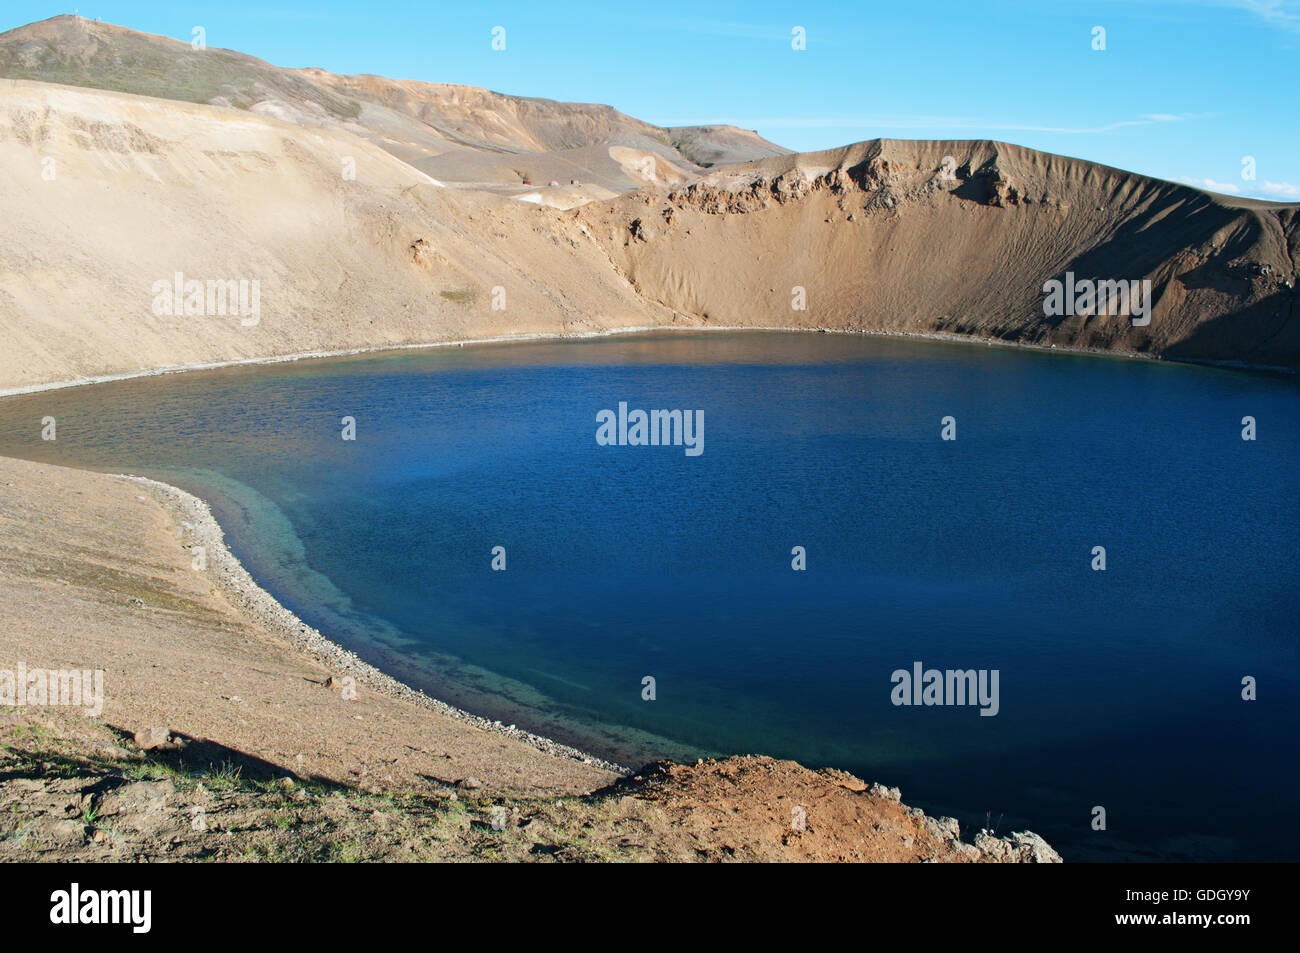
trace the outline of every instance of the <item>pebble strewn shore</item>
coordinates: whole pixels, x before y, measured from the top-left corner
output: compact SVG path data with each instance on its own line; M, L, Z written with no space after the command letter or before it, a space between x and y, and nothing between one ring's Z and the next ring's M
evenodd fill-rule
M279 634L340 676L349 675L373 691L412 702L483 729L511 737L545 753L626 776L633 774L629 769L535 734L472 714L431 697L386 674L329 639L287 609L257 583L225 544L224 533L205 501L169 484L133 475L118 476L148 489L184 527L183 543L187 549L204 548L207 576L246 614Z

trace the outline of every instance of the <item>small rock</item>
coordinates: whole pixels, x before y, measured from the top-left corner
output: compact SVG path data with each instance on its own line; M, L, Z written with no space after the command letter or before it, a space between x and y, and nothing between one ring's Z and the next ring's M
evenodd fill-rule
M165 750L170 747L171 738L169 730L165 727L152 727L138 732L134 736L134 742L143 750Z
M931 835L944 842L955 841L959 840L960 834L959 822L955 819L950 817L936 818L927 817L924 822L926 829Z
M998 838L986 830L980 832L975 839L975 845L987 859L1011 863L1062 863L1061 856L1038 835L1028 831L1012 833L1008 838Z
M56 843L67 846L76 846L85 843L86 828L82 822L73 820L63 820L54 822L48 825L46 832Z
M1062 858L1041 836L1029 831L1012 833L1011 838L1020 861L1030 863L1063 863Z
M482 787L481 781L471 775L457 782L457 786L464 789L478 789Z
M867 789L866 783L860 779L846 772L835 769L823 769L820 773L830 781L840 787L855 792L861 792Z

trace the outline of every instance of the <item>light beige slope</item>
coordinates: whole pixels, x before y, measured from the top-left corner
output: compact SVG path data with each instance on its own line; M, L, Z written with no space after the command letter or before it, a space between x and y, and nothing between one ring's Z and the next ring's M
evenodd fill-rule
M337 128L363 137L408 162L438 160L435 176L459 183L521 183L510 162L534 164L543 183L553 178L569 181L576 160L579 178L612 189L641 185L639 178L629 181L603 150L614 144L657 153L666 161L695 172L701 171L677 144L716 163L723 156L735 161L786 152L753 133L724 126L669 130L630 117L609 106L509 95L475 87L364 75L342 76L318 68L286 69L220 46L221 34L204 37L207 45L196 50L190 42L140 32L74 15L62 15L0 33L0 77L58 83L244 109L306 126Z
M370 348L510 334L591 331L647 323L647 309L592 241L553 213L495 196L450 191L378 147L338 129L301 127L247 112L31 82L0 81L0 221L0 326L6 346L0 356L0 389L150 368L352 348ZM244 327L239 317L155 315L154 285L180 272L189 278L259 281L260 322Z
M470 187L516 193L529 187L547 186L552 180L563 186L574 182L595 187L610 195L646 185L675 185L694 180L703 170L687 162L665 145L644 137L638 137L559 151L530 153L502 152L487 153L469 148L453 149L436 156L411 160L415 167L443 181L463 184Z
M452 141L469 146L536 152L556 151L635 136L662 136L664 130L623 114L607 105L563 102L537 98L510 96L481 88L462 85L391 79L373 75L342 76L318 70L293 71L310 78L312 82L344 97L377 103L424 121Z

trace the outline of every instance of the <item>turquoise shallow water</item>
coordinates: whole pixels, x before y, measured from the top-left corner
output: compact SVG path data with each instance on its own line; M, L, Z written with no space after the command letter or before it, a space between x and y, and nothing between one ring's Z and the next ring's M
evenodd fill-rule
M902 788L908 802L976 824L1039 830L1069 858L1300 859L1300 838L1291 822L1297 778L1297 452L1300 448L1300 382L1287 376L987 347L845 336L754 333L650 336L473 347L195 373L0 400L0 453L159 477L211 500L236 552L270 591L327 634L438 697L633 764L657 757L755 751L840 768ZM703 411L705 451L597 444L597 412L618 405ZM970 706L894 706L891 673L924 667L998 670L999 714L988 718ZM39 419L57 417L58 441L41 442ZM1258 701L1241 700L1241 679L1258 679ZM357 440L340 440L341 417L356 418ZM1258 420L1258 440L1240 439L1244 415ZM794 545L807 548L807 571L791 570ZM1107 831L1089 829L1096 805L1107 808ZM1095 545L1107 548L1106 572L1090 569ZM939 439L944 416L956 418L957 440ZM492 547L505 547L507 570L491 570ZM656 699L642 699L644 677L656 679Z

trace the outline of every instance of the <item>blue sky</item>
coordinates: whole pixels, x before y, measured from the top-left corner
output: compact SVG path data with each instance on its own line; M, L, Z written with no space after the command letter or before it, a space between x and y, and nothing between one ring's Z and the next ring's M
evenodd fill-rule
M1004 140L1237 194L1300 202L1300 0L1025 0L817 3L631 3L355 2L269 0L265 3L83 0L80 15L188 41L193 26L203 26L209 45L236 49L281 65L483 86L507 93L607 104L654 124L673 125L725 122L756 129L767 138L802 152L878 137ZM74 10L72 5L6 2L0 30ZM505 51L490 48L495 26L505 27ZM792 29L806 30L806 50L792 50ZM1105 29L1105 50L1093 50L1095 26ZM1255 179L1243 179L1243 159L1254 158Z

